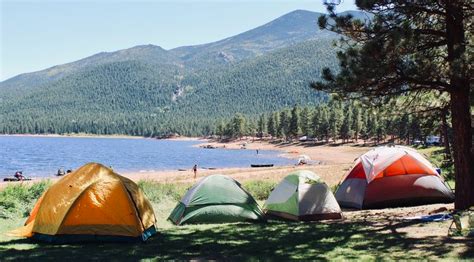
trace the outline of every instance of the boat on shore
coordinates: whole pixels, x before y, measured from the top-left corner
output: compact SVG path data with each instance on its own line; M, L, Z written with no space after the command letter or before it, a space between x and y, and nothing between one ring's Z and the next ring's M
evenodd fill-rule
M12 177L6 177L8 178L4 178L3 181L6 182L15 182L30 181L33 179L31 178L26 178L20 179Z
M250 166L253 168L270 167L272 167L275 165L273 164L252 164Z
M201 148L208 149L216 149L217 147L213 145L207 144L209 145L205 145L201 146Z

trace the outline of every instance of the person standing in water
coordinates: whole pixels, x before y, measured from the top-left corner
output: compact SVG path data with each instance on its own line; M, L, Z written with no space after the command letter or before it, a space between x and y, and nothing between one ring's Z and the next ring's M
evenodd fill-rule
M194 180L196 178L197 174L197 164L195 164L192 169L194 174Z

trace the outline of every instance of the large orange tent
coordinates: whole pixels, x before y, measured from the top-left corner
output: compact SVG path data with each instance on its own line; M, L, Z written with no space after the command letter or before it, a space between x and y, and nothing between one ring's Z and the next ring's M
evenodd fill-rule
M62 178L50 187L38 200L24 226L11 232L10 235L29 237L40 240L50 242L106 241L144 241L156 232L155 227L156 219L151 204L134 182L115 173L111 169L96 163L89 163Z
M407 206L436 203L448 203L453 202L454 198L452 191L446 185L434 167L421 155L411 148L399 146L395 146L389 147L385 146L376 148L359 157L356 161L354 166L337 190L335 195L338 202L342 207L348 207L361 209L370 208L380 208L398 206Z

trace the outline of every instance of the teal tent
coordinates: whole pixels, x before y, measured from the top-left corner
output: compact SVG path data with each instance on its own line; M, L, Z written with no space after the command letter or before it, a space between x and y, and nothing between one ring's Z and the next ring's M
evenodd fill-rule
M224 223L248 221L258 221L263 219L263 213L259 206L251 195L243 189L239 183L233 179L229 177L221 175L211 175L202 179L190 188L169 216L169 220L178 225L184 224L201 223Z

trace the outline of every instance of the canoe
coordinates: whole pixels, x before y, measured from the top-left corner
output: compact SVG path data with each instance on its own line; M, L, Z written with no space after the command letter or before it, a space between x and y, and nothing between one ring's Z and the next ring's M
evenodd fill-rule
M202 169L212 170L216 170L218 168L214 167L202 167Z
M275 165L273 164L251 164L251 167L255 168L264 167L272 167Z
M29 178L25 178L21 180L20 180L16 178L4 178L3 181L6 182L15 182L26 181L30 181L33 179Z

